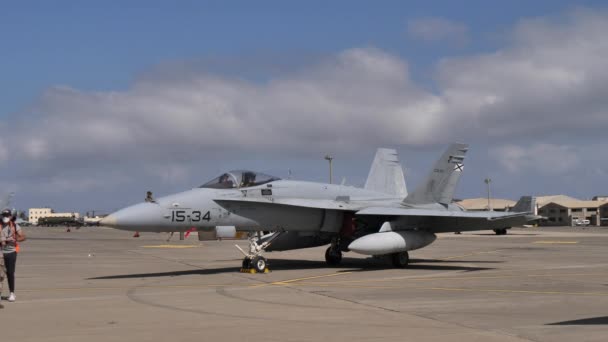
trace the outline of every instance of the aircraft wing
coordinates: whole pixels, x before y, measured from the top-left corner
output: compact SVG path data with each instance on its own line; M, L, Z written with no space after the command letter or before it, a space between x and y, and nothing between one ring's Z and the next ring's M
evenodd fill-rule
M356 212L356 215L396 216L405 217L426 217L431 218L435 217L450 218L483 219L491 221L496 220L520 217L531 215L530 213L521 212L517 213L507 212L483 211L476 212L474 211L448 211L428 209L424 209L388 207L369 207Z
M357 211L366 207L366 204L347 201L310 199L294 198L285 198L277 199L254 197L241 197L237 198L218 198L213 200L220 205L232 203L237 204L249 204L253 206L257 204L298 207L316 209L336 210L345 211Z

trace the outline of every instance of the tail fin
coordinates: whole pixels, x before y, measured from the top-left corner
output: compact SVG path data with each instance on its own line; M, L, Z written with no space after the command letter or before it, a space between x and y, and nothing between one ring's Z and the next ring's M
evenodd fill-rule
M377 151L373 162L364 188L368 190L393 195L400 198L403 198L407 196L407 189L401 164L400 164L397 151L393 149L379 148Z
M516 204L509 210L510 212L525 213L531 213L535 214L536 204L536 198L531 196L522 196Z
M404 203L409 204L424 204L435 203L448 204L452 201L455 189L463 170L463 162L468 148L468 144L451 144L448 148L436 163L432 171L423 184L420 185L415 191L405 198Z

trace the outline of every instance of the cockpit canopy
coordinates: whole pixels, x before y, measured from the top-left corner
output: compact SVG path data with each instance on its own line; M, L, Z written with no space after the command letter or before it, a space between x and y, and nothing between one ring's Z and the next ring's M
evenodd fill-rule
M280 178L248 170L235 170L223 174L216 178L200 186L200 188L227 189L250 187L264 184L273 181L280 180Z

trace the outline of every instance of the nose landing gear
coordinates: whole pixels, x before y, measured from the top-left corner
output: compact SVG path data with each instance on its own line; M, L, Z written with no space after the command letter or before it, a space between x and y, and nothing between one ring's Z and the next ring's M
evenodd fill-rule
M258 244L255 237L252 234L249 238L249 253L245 252L242 248L237 245L234 245L244 254L245 258L243 260L242 265L241 272L246 273L269 273L270 271L268 267L268 260L262 255L265 249L271 245L273 241L277 239L284 232L275 232L270 238L261 244Z

